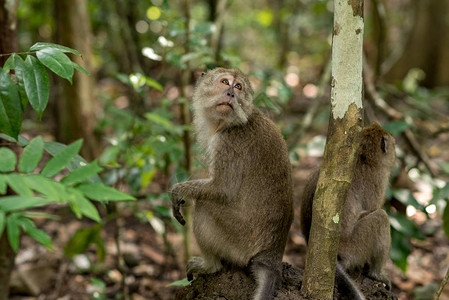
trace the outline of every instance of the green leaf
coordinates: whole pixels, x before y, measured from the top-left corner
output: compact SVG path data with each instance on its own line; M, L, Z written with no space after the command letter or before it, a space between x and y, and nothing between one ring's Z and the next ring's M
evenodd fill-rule
M75 197L69 197L69 204L70 202L72 208L77 215L77 211L78 212L87 217L97 222L101 222L101 219L97 210L95 206L78 191L74 190L76 191L70 195Z
M29 141L25 138L21 136L18 137L18 143L17 140L5 134L1 133L0 134L0 138L13 143L17 143L19 146L23 147L29 144Z
M59 182L53 181L39 174L31 174L23 177L23 178L27 186L37 192L56 202L64 202L66 197L65 186Z
M391 122L385 123L382 127L387 131L393 136L397 136L403 132L408 129L413 125L409 123L404 121L393 121Z
M13 53L6 61L3 66L2 68L5 72L9 73L10 70L15 68L15 64L13 56L17 54L15 54Z
M40 62L50 69L52 71L61 77L67 79L71 84L72 80L72 77L74 73L74 68L71 61L64 53L57 49L53 48L44 48L36 52L36 54Z
M68 53L72 53L78 56L82 56L81 53L74 49L64 46L56 44L50 43L39 42L30 47L30 51L38 51L47 48L51 48L56 49L62 52Z
M17 158L15 154L11 149L5 147L1 147L3 148L0 148L0 172L10 172L14 171L16 165L17 159Z
M71 258L86 251L90 244L96 244L100 248L104 248L104 244L102 245L101 241L103 240L101 237L101 232L103 228L103 224L97 224L90 228L83 228L78 230L73 236L66 244L64 250L64 255ZM98 254L98 248L97 251Z
M25 61L24 65L23 78L26 93L28 97L30 103L34 110L38 112L40 118L47 105L49 97L49 81L47 72L45 68L36 58L32 56L28 56Z
M443 220L443 228L445 233L448 238L449 236L449 205L446 205L445 209L444 210L442 218Z
M68 175L60 181L66 185L76 184L91 178L96 175L101 171L104 170L99 166L97 161L95 161L83 167L77 169L73 171Z
M90 73L78 64L72 61L71 63L72 63L73 68L78 70L87 75L90 75Z
M53 202L52 200L45 198L38 197L16 196L6 196L0 198L0 210L7 212L24 209L39 207Z
M47 248L51 250L53 249L51 238L43 231L37 228L36 227L33 221L28 218L24 217L21 217L18 219L20 224L23 229L28 235Z
M94 200L101 201L118 201L137 200L132 196L117 190L98 183L84 183L75 188L80 191L87 197Z
M19 93L18 89L16 85L6 71L0 68L0 130L9 135L17 140L20 131L22 120L22 107Z
M22 107L22 111L24 111L29 101L26 92L24 80L23 78L25 70L25 63L21 57L15 54L14 53L11 57L11 58L14 62L15 76L16 76L17 84L21 100Z
M16 173L11 173L6 176L6 180L8 184L18 195L22 196L26 196L30 197L34 196L33 192L32 191L25 183L25 182L24 178L20 175Z
M49 160L41 171L42 175L49 178L54 176L58 173L76 156L80 149L82 144L82 140L81 139L73 143L68 146Z
M176 281L173 282L167 285L166 286L166 287L177 286L183 287L188 286L191 282L186 278Z
M68 147L68 146L61 143L55 142L45 142L44 149L53 156L55 156ZM85 166L89 163L86 160L79 155L76 155L70 162L67 166L67 169L72 172L72 171L84 166ZM100 176L96 176L90 180L97 182L101 182Z
M171 133L177 134L181 134L183 132L182 131L181 127L176 126L172 121L162 116L155 113L146 113L145 116L148 120L160 126L165 130Z
M0 237L2 236L5 225L5 212L1 211L0 212Z
M161 84L154 80L148 77L145 77L145 81L147 85L156 89L156 90L163 91L163 86Z
M22 155L20 159L18 168L20 172L24 173L28 173L32 172L36 168L42 157L44 148L44 143L42 137L38 136L31 141L24 149Z
M11 214L6 218L6 222L8 238L10 244L12 249L16 252L17 252L19 248L20 236L20 231L18 217L16 214Z
M7 188L6 177L7 175L0 174L0 195L2 195L6 193Z

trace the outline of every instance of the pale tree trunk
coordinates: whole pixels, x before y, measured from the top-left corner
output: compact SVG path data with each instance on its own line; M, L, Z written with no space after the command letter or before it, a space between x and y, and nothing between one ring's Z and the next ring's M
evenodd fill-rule
M355 154L359 145L360 133L363 127L362 108L362 49L364 24L363 15L363 0L334 0L334 21L332 55L331 106L331 113L327 141L313 205L312 224L311 228L303 283L301 292L315 299L332 299L340 232L340 225L339 220L346 196L352 180L353 168L355 164Z
M16 16L18 1L16 0L0 0L0 54L12 53L13 52L18 52L17 33L17 20ZM16 254L12 249L7 238L6 228L4 228L0 239L0 300L5 300L9 299L9 283L12 270L14 267L14 263ZM9 56L0 56L0 67L2 67ZM9 189L7 194L10 194Z
M81 152L86 159L90 160L96 157L99 152L99 143L94 133L94 129L96 122L95 111L97 103L93 91L94 90L93 75L88 76L78 71L74 71L72 86L67 80L58 79L60 88L56 101L58 127L56 132L58 140L65 143L69 143L80 138L84 138L83 148ZM74 56L73 60L90 72L92 72L91 34L90 20L88 14L86 0L57 0L55 4L57 31L57 41L61 44L76 49L83 55L83 59Z

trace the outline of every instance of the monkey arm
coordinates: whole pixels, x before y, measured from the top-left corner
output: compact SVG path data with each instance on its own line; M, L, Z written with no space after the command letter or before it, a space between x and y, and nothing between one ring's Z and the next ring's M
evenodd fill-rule
M192 200L197 201L204 199L220 199L224 200L226 197L221 191L214 186L211 179L198 179L179 183L175 184L170 190L170 194L172 202L172 208L173 214L180 224L184 225L185 221L180 211L181 206L190 205Z

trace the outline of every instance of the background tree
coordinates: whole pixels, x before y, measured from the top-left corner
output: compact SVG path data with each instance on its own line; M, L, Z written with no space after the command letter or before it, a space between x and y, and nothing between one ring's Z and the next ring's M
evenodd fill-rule
M76 74L72 83L66 81L61 79L58 83L59 87L56 97L55 115L57 119L56 134L59 141L66 143L70 143L82 137L86 142L82 152L85 157L90 160L97 156L100 152L100 146L97 135L95 133L96 119L96 111L99 105L94 94L94 76L86 76L83 74ZM57 38L56 39L58 43L78 50L83 54L83 58L77 57L74 60L79 64L85 65L86 69L93 70L92 58L90 21L87 8L87 1L83 0L79 1L55 1L56 31Z

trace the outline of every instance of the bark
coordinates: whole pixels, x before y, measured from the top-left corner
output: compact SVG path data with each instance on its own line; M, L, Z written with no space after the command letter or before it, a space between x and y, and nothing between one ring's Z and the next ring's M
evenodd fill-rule
M14 52L18 52L17 33L17 20L16 15L18 0L0 0L0 54L5 54ZM3 66L6 61L9 57L7 56L0 56L0 66Z
M363 127L362 108L362 54L363 32L363 0L335 0L334 5L334 24L332 53L331 106L331 114L326 145L313 205L312 224L307 254L303 285L301 291L306 295L316 299L332 299L340 231L339 217L352 179L355 156L359 143L360 133Z
M18 2L17 0L0 0L0 54L12 53L13 52L18 52L17 33L17 21L16 14ZM0 300L5 300L9 299L9 283L12 270L14 267L14 263L16 254L12 249L7 238L6 229L5 227L1 234L0 243ZM9 56L0 56L0 67L2 67Z
M403 79L410 69L415 68L420 68L425 72L426 76L422 83L423 85L428 87L445 86L449 85L449 50L449 22L447 22L447 17L449 13L449 1L433 0L424 1L418 0L414 1L416 15L413 29L409 40L402 56L386 76L388 80L395 82Z
M96 122L95 111L97 104L93 91L93 82L94 74L88 76L76 70L73 77L73 85L66 80L58 78L59 87L59 91L56 102L57 130L56 134L59 141L66 143L70 143L77 139L84 138L83 148L81 153L86 159L91 160L100 153L99 142L94 132ZM91 32L90 21L87 10L87 0L60 0L55 2L55 6L57 27L57 39L59 44L76 49L83 54L83 59L75 56L74 61L81 65L87 70L92 72Z

